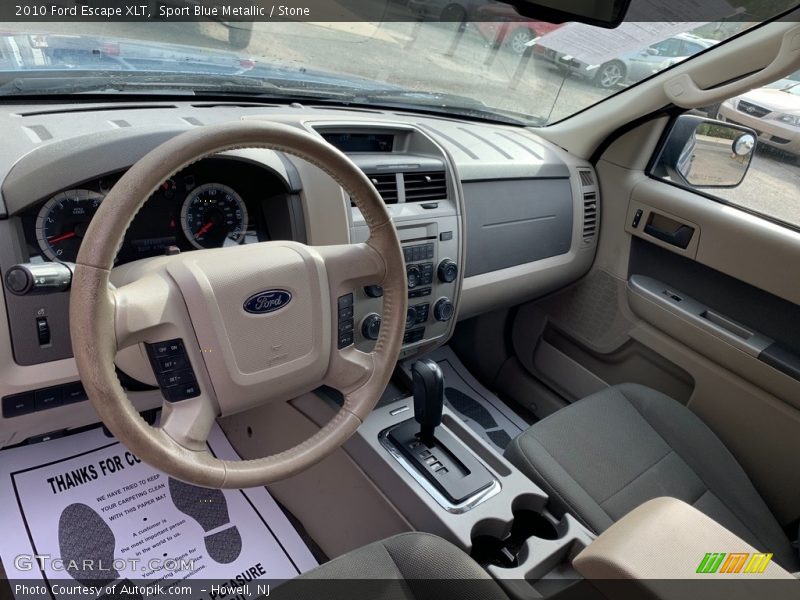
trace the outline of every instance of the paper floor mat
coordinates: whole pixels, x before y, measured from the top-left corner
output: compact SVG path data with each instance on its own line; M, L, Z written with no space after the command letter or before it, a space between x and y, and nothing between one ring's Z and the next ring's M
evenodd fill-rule
M37 444L0 451L0 553L7 578L13 582L73 584L90 590L80 598L96 598L123 582L152 582L197 580L196 592L208 589L194 598L212 597L209 584L261 580L279 581L289 579L316 566L316 562L302 539L264 487L245 490L214 490L190 485L174 479L144 464L114 439L106 436L101 428ZM217 424L209 437L209 451L220 459L239 459ZM18 598L31 598L30 594L15 593ZM62 599L66 595L50 593L50 597Z

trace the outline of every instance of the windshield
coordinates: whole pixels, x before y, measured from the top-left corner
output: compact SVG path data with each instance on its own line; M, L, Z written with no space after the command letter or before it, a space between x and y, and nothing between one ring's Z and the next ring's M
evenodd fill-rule
M12 22L0 24L0 96L37 96L95 93L111 94L214 95L415 108L528 125L546 125L567 117L757 25L759 21L733 1L728 18L715 22L627 22L614 31L575 23L558 24L522 19L507 5L490 1L453 3L430 0L396 0L387 4L419 17L419 21L393 19L390 11L384 22L223 22L213 19L203 22L162 21L134 22ZM194 2L184 0L153 3L161 10L182 10ZM795 4L775 0L769 17ZM87 0L75 0L76 5L92 4Z

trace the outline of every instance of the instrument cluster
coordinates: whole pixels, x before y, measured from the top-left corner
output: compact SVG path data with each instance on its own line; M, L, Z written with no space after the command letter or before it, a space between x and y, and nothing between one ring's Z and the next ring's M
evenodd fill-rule
M161 184L158 189L145 203L133 221L118 252L117 264L164 254L170 246L176 246L182 251L220 247L273 239L269 230L292 231L292 227L280 222L270 227L267 221L290 219L289 210L281 210L287 199L287 187L279 176L255 164L228 158L209 158L194 164ZM57 193L23 215L23 223L31 259L67 262L74 262L90 222L122 172L90 181ZM273 206L264 205L268 199Z

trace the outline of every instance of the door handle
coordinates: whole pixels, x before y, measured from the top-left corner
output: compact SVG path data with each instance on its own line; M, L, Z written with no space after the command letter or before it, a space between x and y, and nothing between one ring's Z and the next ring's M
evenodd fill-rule
M688 246L691 240L695 230L691 227L682 223L678 228L671 232L660 228L651 224L647 224L644 229L645 233L664 242L685 250Z

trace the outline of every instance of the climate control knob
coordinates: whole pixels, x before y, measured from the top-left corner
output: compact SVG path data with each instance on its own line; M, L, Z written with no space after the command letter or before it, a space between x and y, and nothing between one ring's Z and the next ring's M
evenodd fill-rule
M448 298L441 298L434 304L434 318L438 321L447 322L454 316L454 306Z
M438 265L437 274L439 280L444 283L451 283L456 280L458 273L458 267L456 263L449 259L445 259Z
M407 267L407 284L409 289L414 288L420 283L421 279L421 271L417 265L412 265Z
M373 340L377 340L378 338L381 325L381 316L375 313L371 313L364 318L361 328L362 334L366 339Z

